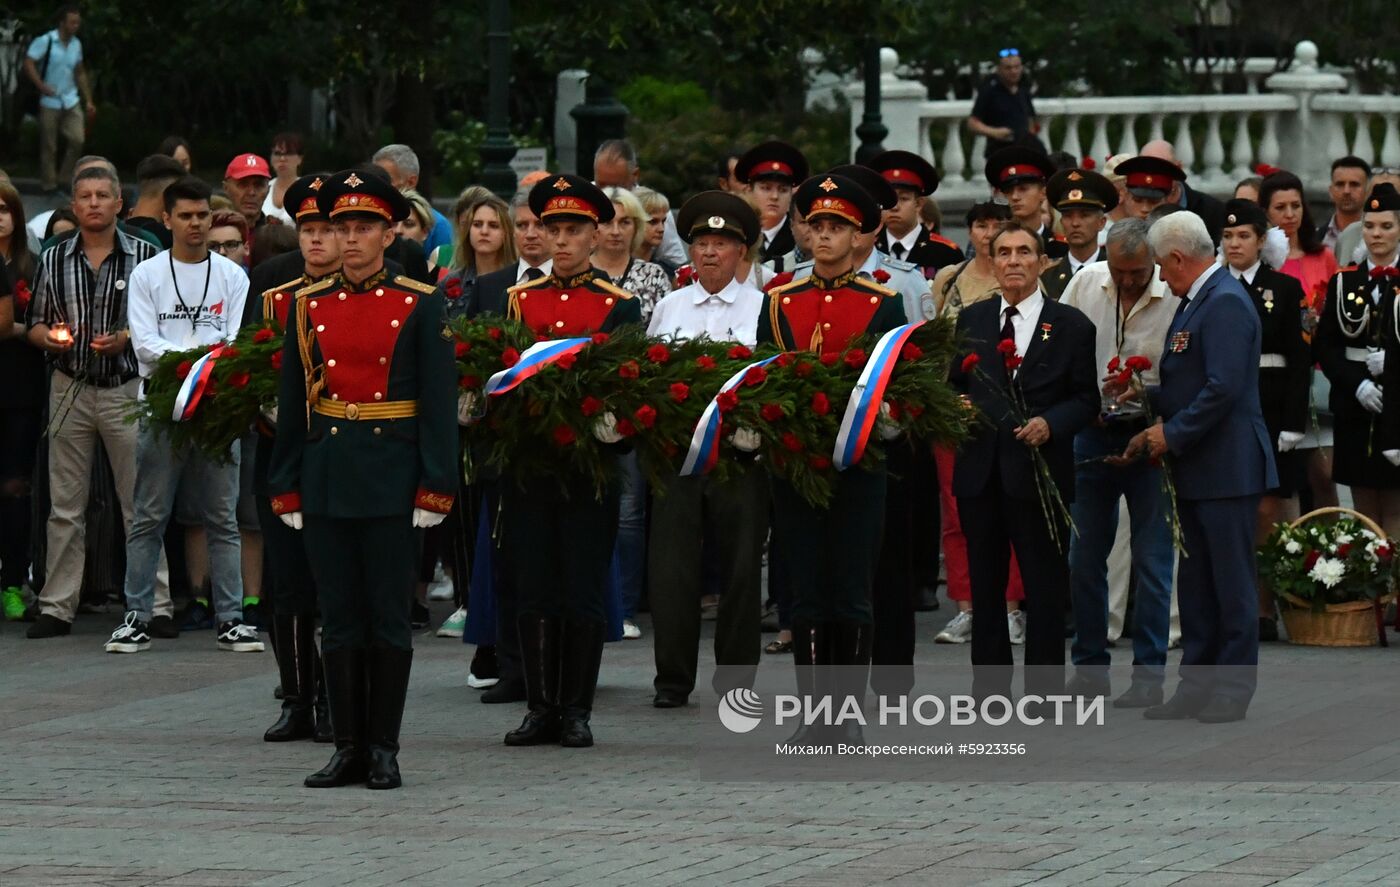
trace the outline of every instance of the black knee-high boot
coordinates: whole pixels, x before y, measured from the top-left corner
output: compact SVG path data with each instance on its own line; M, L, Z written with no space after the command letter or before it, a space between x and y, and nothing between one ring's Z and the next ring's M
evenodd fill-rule
M558 742L560 735L559 692L560 680L560 622L552 617L535 614L521 614L517 622L523 673L527 698L528 711L520 727L506 734L504 743L513 746L525 746Z
M308 615L290 615L276 614L273 618L273 640L283 691L283 701L281 713L276 723L265 732L264 739L270 742L282 742L311 738L315 731L314 723L315 663L316 656L314 620Z
M329 763L319 771L307 777L304 782L307 787L324 788L363 783L367 775L366 709L367 700L366 651L360 649L324 650L322 656L336 749Z
M368 669L368 713L367 720L368 762L367 787L371 789L394 789L402 784L396 757L400 747L399 738L413 655L413 651L382 647L369 650Z

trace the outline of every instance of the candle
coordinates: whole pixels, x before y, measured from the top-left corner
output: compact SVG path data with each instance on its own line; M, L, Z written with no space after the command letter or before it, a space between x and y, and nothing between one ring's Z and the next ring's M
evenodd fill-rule
M73 336L67 324L61 323L56 323L51 328L51 335L55 341L64 344L71 344L73 341Z

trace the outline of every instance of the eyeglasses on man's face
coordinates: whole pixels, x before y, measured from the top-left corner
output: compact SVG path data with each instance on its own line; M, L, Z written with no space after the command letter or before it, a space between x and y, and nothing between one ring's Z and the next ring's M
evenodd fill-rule
M244 241L239 239L224 241L209 241L209 247L213 250L222 254L235 251L245 246Z

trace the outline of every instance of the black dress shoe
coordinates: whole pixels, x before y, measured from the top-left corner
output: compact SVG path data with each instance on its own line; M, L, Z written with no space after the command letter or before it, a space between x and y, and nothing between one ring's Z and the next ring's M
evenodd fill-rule
M585 748L594 746L594 740L589 723L589 715L566 715L562 719L559 743L562 747L571 748Z
M71 632L72 624L49 614L41 614L26 632L26 637L30 639L43 639L64 636L68 636Z
M653 707L664 709L684 707L688 701L688 696L675 691L666 690L656 691L653 702Z
M1112 702L1113 707L1121 709L1136 708L1147 708L1161 705L1164 697L1163 687L1134 682L1127 691Z
M560 740L561 730L558 714L553 710L528 712L519 727L507 733L504 738L504 743L509 746L527 746L556 743Z
M367 777L366 761L358 748L341 748L336 750L328 764L320 770L304 778L304 786L311 788L329 788L364 783Z
M166 639L175 639L179 637L179 629L172 616L158 615L152 617L147 629L153 638Z
M1111 692L1111 681L1095 678L1087 675L1082 671L1078 671L1066 682L1065 691L1068 695L1090 698L1101 696L1109 696Z
M1277 642L1279 638L1277 622L1273 618L1262 616L1259 619L1259 638L1260 642Z
M518 684L501 681L484 691L479 698L481 702L489 704L512 703L525 701L527 697L524 687Z
M1204 723L1225 723L1244 720L1248 709L1248 703L1219 696L1214 696L1195 716L1198 721Z
M1143 711L1144 718L1152 720L1173 720L1193 718L1205 707L1205 701L1187 697L1178 693L1165 703L1147 708Z
M389 790L401 787L402 783L399 767L397 763L395 752L387 748L371 747L367 768L366 787L373 790Z

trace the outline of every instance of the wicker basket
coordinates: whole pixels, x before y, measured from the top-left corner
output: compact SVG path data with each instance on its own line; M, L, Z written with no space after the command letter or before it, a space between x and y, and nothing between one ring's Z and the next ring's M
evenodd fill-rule
M1363 600L1327 605L1319 612L1313 610L1311 604L1287 593L1280 593L1281 615L1286 629L1289 642L1294 644L1337 647L1359 647L1386 644L1381 607L1390 601L1394 595L1387 595L1375 603ZM1354 510L1342 507L1328 507L1315 510L1301 516L1290 524L1295 528L1313 518L1330 514L1345 514L1358 520L1379 537L1386 538L1384 530L1368 517Z

